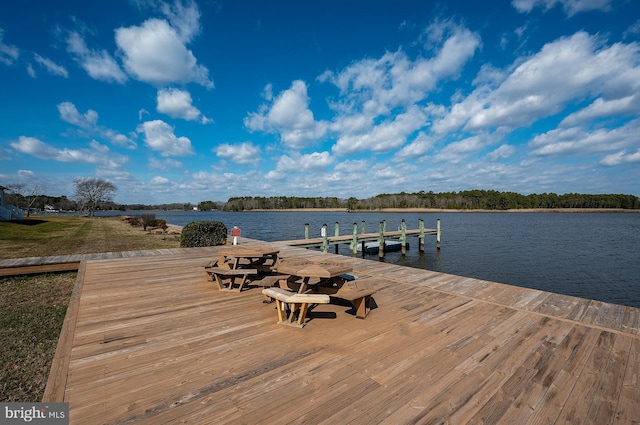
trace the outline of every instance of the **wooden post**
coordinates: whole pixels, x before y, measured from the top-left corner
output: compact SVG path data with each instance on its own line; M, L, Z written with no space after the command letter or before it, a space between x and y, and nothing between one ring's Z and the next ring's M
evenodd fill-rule
M323 224L321 232L322 239L323 237L322 248L323 252L328 252L328 241L327 228L327 224Z
M424 221L421 219L419 219L419 232L420 230L419 237L419 252L424 252L425 248L425 242L424 225Z
M305 239L309 239L309 223L305 223Z
M404 219L402 219L401 226L401 253L402 255L406 255L406 223Z
M338 237L339 235L339 222L336 221L335 224L334 233L335 237ZM338 244L336 240L336 243L334 244L335 248L335 254L339 254L339 242Z
M366 225L365 220L362 220L361 225L361 233L364 234L366 233Z
M384 234L385 222L384 220L380 222L380 227L378 240L379 244L379 258L384 258Z
M357 231L357 223L354 222L353 225L353 237L351 246L353 255L357 255L358 242Z
M437 249L439 250L441 247L441 231L440 220L438 217L437 222L437 232L436 236L437 244Z

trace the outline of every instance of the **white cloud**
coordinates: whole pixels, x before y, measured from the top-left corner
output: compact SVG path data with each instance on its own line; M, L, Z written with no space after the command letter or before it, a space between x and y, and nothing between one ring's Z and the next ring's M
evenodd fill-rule
M564 118L560 124L561 127L567 127L584 123L600 118L605 118L620 115L634 115L640 113L640 94L632 94L632 95L617 99L607 100L600 98L596 99L593 103L579 111L572 114Z
M97 131L102 137L106 137L113 145L124 147L128 149L134 149L137 147L137 143L129 137L122 134L114 130L108 129L101 127L97 127Z
M183 164L179 161L175 160L171 158L165 158L161 160L153 157L149 159L149 168L154 169L158 169L166 171L172 168L181 168Z
M20 136L18 141L9 143L16 151L42 159L51 160L68 163L89 163L112 169L118 168L128 161L128 158L111 153L107 147L95 141L89 142L90 149L59 149L49 145L33 137Z
M309 107L310 100L307 94L307 86L302 80L295 80L290 88L280 93L273 101L270 107L266 105L261 108L260 112L249 114L244 121L246 127L252 131L265 131L271 133L279 133L283 143L292 148L302 148L323 137L327 133L327 123L315 121L313 114Z
M428 27L427 32L431 44L435 43L436 49L432 57L420 57L413 61L402 51L389 52L378 59L366 59L353 64L340 73L326 72L319 77L319 81L330 81L340 89L341 94L348 98L339 106L346 110L359 111L367 115L387 115L392 108L399 106L407 106L424 99L442 80L457 77L465 64L475 53L481 44L479 35L462 26L456 25L449 21L435 23Z
M145 138L145 144L152 149L160 152L161 156L184 156L194 154L191 142L188 138L183 136L177 137L174 133L174 128L162 120L148 121L138 126L137 131L144 134Z
M37 54L34 55L35 60L47 70L50 74L65 77L63 78L68 78L68 71L62 66L56 64L52 61Z
M163 2L161 5L161 9L163 13L169 20L172 27L176 29L176 33L183 42L187 43L192 40L194 36L198 34L201 30L199 21L200 19L200 14L197 3L194 1L182 1L178 0L171 4Z
M5 31L0 27L0 61L6 65L13 65L18 58L20 53L19 49L13 45L7 44L3 41Z
M167 178L160 176L156 176L149 181L150 184L155 185L165 185L171 181Z
M97 122L98 118L98 114L96 111L89 109L85 114L81 114L73 103L69 102L63 102L57 105L57 106L61 119L71 124L84 128L92 128Z
M630 26L623 34L623 38L633 37L638 35L639 33L640 35L640 19L638 19L635 23Z
M623 150L632 147L640 147L640 141L637 136L640 132L640 119L636 119L618 128L608 129L600 129L590 132L580 127L555 129L536 136L529 144L533 155L542 156L554 156L574 154L583 154L603 153Z
M504 159L509 157L513 155L516 150L514 146L504 144L499 147L486 155L486 158L492 161L496 161L500 159Z
M241 164L254 164L260 161L260 148L248 142L233 145L229 144L223 144L218 146L215 150L217 156L231 160L233 162Z
M61 119L69 123L82 128L92 134L107 138L112 144L128 148L133 149L137 146L135 141L128 137L116 131L97 125L98 115L96 111L89 109L85 114L81 114L73 103L69 102L63 102L57 105Z
M185 83L194 82L211 89L214 83L209 79L208 68L198 64L196 59L191 50L187 49L183 38L184 34L180 33L165 20L155 19L149 19L140 26L134 26L116 29L116 42L122 54L124 65L128 73L138 80L152 84L161 86L174 83Z
M426 114L423 109L416 106L411 106L408 111L397 115L394 119L385 121L373 127L370 131L359 134L351 135L345 135L338 138L337 142L332 149L335 154L342 155L370 150L376 152L387 152L400 147L406 142L407 138L410 134L426 125Z
M309 172L325 170L330 165L333 163L333 159L328 151L316 152L310 154L290 156L284 155L279 160L276 168L278 172Z
M335 165L334 170L339 172L346 173L361 173L369 169L369 161L365 160L345 160Z
M637 90L638 85L636 76L638 75L637 59L640 52L640 44L615 44L607 48L603 48L599 39L581 31L572 36L561 38L544 46L541 51L521 63L517 62L510 74L499 85L494 82L481 85L465 99L451 107L449 114L434 122L434 130L441 133L455 130L461 127L469 131L475 131L496 127L516 128L530 124L544 117L557 114L565 109L570 101L590 96L604 95L611 99L626 96L631 91Z
M458 164L469 156L478 152L486 146L486 140L479 136L473 136L462 140L450 143L443 148L434 158L434 162L446 162L452 164Z
M192 99L190 94L188 91L172 88L168 89L159 89L157 97L157 111L168 115L174 118L181 118L190 121L200 120L204 124L211 122L211 120L204 116L197 108L192 105Z
M473 56L481 44L479 35L462 26L449 21L436 21L425 30L425 47L429 54L412 60L402 50L387 53L378 59L366 59L355 63L338 73L327 71L317 79L322 82L330 81L340 90L341 100L331 105L338 114L330 128L338 135L336 144L332 150L335 154L342 155L363 151L386 152L402 147L413 133L430 125L429 114L445 114L441 107L429 106L425 108L417 105L428 97L443 80L458 78L465 65ZM396 159L403 158L413 150L423 153L427 148L423 140L400 152Z
M544 8L545 11L552 9L557 5L559 5L563 7L565 13L570 17L580 12L584 12L592 10L596 10L607 11L611 9L612 0L512 0L512 4L515 9L522 13L530 13L534 8L539 7Z
M18 142L10 142L10 145L16 150L23 153L43 159L55 159L59 154L58 149L46 144L35 138L23 136L20 136Z
M89 49L80 34L76 32L71 32L67 38L67 51L71 53L75 59L92 78L108 82L115 82L123 84L127 81L127 77L113 57L105 50L99 51Z
M32 181L36 176L36 175L33 171L29 170L18 170L17 175L18 173L18 178L21 180L30 180Z
M398 151L394 157L394 161L398 162L399 161L415 159L419 159L427 152L432 149L438 138L421 131L412 142Z
M601 164L609 166L613 166L622 164L627 163L636 163L640 162L640 148L635 153L627 154L625 150L609 155L605 156L600 162Z

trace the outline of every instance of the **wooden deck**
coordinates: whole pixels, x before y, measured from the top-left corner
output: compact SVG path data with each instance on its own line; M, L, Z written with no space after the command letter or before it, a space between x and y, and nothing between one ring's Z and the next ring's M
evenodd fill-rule
M260 289L237 293L221 292L207 278L201 266L218 250L214 247L140 257L82 261L44 399L69 402L71 424L187 423L192 424L367 424L494 423L535 424L632 424L640 419L640 310L631 308L362 259L339 256L351 263L357 276L376 276L376 307L365 320L356 319L347 305L322 304L309 313L311 320L303 330L276 324L275 306L263 303ZM333 256L325 253L281 245L281 255Z

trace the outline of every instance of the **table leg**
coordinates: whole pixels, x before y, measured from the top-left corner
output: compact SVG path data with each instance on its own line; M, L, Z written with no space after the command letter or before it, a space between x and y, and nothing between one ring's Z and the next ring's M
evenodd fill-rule
M301 328L304 322L308 306L308 303L302 303L302 304L300 308L298 319L298 326Z
M298 293L302 294L306 292L306 288L310 279L310 277L304 277L300 286Z

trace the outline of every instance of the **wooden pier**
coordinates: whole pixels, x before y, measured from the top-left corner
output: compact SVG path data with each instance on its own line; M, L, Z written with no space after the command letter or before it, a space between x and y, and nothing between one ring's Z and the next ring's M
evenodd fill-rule
M328 225L324 224L321 231L321 236L313 238L309 237L309 224L305 224L305 238L298 240L281 241L279 243L297 247L310 248L320 248L324 252L328 252L330 246L334 246L336 255L339 253L338 247L342 244L349 245L351 253L355 256L358 252L358 247L364 254L364 243L371 241L377 241L381 249L378 252L379 257L384 257L384 241L388 239L398 239L401 243L401 250L402 254L406 254L407 244L407 238L413 236L418 238L418 246L420 252L424 252L425 240L425 235L435 235L437 249L441 248L441 228L440 219L437 220L437 224L435 229L425 229L423 220L419 220L419 225L418 229L407 229L405 220L403 219L397 231L387 231L385 219L379 223L379 231L375 233L366 233L365 221L362 222L359 233L357 223L353 223L353 232L348 235L339 235L339 223L335 222L334 235L329 237L328 230Z
M263 303L259 288L237 293L221 292L207 278L201 266L216 255L218 247L176 250L165 254L82 261L44 397L45 402L62 401L70 403L70 424L243 424L360 424L503 423L526 424L635 424L640 416L640 310L632 308L353 257L341 256L276 243L282 256L325 257L349 263L358 277L374 276L376 306L365 320L355 319L349 305L323 304L309 312L310 322L302 329L277 325L273 305ZM241 238L240 243L261 243Z

